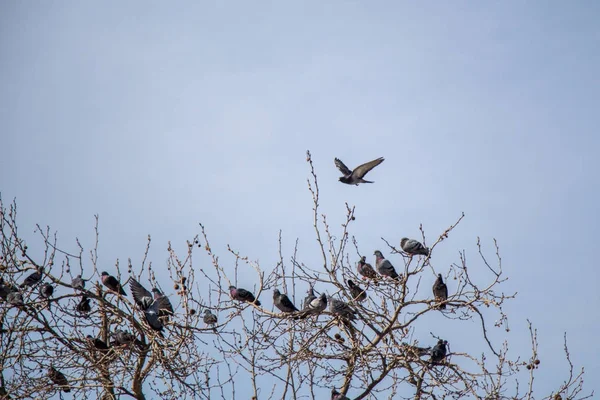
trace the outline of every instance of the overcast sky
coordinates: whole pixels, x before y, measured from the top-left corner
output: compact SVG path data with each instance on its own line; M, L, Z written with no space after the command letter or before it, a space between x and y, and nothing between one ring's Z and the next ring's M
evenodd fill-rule
M562 351L563 332L567 331L574 364L587 368L587 390L600 389L594 381L600 374L598 331L600 327L597 243L599 229L600 4L591 1L505 2L273 2L5 1L0 4L0 189L4 200L18 200L21 233L33 244L35 223L52 226L64 247L73 249L75 236L92 246L94 214L100 214L100 262L110 271L116 259L140 262L148 233L153 237L152 263L164 264L168 239L180 248L205 224L215 250L226 261L228 243L266 268L277 261L277 234L281 228L288 255L298 237L305 262L320 260L315 250L305 150L312 152L321 185L323 210L339 226L347 202L358 206L354 232L364 249L385 248L381 236L395 243L403 236L418 237L421 222L431 242L465 211L466 220L436 252L437 269L458 261L458 250L466 249L475 264L476 239L479 235L492 256L492 237L499 241L504 269L510 278L504 289L519 296L506 307L512 331L495 333L496 340L509 339L515 352L529 358L527 317L538 327L541 356L537 395L555 390L568 372ZM351 167L383 155L385 162L368 175L376 184L351 187L338 183L333 158L338 157ZM454 351L469 351L469 342L458 331L445 333ZM255 277L249 273L247 287L256 284Z

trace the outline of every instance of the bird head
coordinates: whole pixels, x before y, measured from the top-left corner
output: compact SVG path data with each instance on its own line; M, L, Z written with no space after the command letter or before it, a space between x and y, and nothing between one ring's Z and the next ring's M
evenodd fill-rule
M274 289L273 292L273 296L275 297L280 295L281 294L279 290L278 289Z
M232 290L236 290L236 287L231 285L228 289L231 291Z
M104 270L101 274L101 276L108 276L109 274L105 271Z
M377 257L379 257L383 258L383 257L382 253L378 250L375 250L373 254Z
M355 286L354 282L353 281L349 279L347 282L349 287L351 287L351 288Z

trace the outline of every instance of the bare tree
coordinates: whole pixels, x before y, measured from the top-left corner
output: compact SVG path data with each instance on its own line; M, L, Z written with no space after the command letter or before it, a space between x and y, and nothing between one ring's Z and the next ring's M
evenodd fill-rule
M284 257L280 232L278 265L265 267L228 246L228 261L223 263L213 251L204 225L197 236L186 242L187 251L178 255L169 242L167 265L169 284L164 273L158 277L148 257L151 241L149 236L141 266L116 262L112 268L98 266L99 228L96 216L95 245L88 254L77 239L77 252L66 251L48 228L37 227L43 246L32 251L18 231L16 202L6 205L0 197L1 309L0 397L14 399L64 397L113 399L136 398L306 399L327 396L341 398L488 399L534 399L535 374L539 364L536 330L530 324L531 352L529 359L510 359L508 342L495 342L490 330L509 329L504 305L516 295L503 292L504 274L498 244L494 241L493 258L484 254L484 246L477 238L475 262L464 249L453 262L435 260L436 250L463 220L463 215L431 241L422 227L419 252L382 237L382 255L387 254L389 264L376 263L373 249L362 248L358 237L351 234L356 209L347 203L340 233L331 228L319 205L319 187L311 156L307 151L310 174L308 185L313 205L313 220L319 263L302 260L297 239L292 255ZM594 394L583 394L583 370L576 372L571 361L565 334L565 352L570 375L552 391L537 398L586 399ZM470 354L458 343L448 343L444 323L477 331L486 348L482 354ZM416 335L423 319L442 315L439 331L425 337ZM155 300L136 301L130 289L138 281L145 290L157 289ZM105 269L121 283L127 294L119 294L102 284L101 274ZM273 309L273 290L277 290L292 302ZM371 259L372 274L358 272L357 263ZM168 297L174 312L165 307L161 295L176 292ZM484 266L486 273L473 275L471 266ZM84 289L73 279L80 275L86 282ZM450 291L441 283L451 280ZM50 295L46 283L55 290Z

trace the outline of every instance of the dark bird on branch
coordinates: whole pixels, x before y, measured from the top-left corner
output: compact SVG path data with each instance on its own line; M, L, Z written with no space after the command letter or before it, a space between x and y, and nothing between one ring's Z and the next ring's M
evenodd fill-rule
M434 363L437 363L442 361L445 359L447 352L446 346L448 342L444 340L440 339L439 339L437 344L434 347L431 352L431 357L430 361Z
M428 248L418 241L413 239L402 238L400 244L403 251L410 255L421 255L428 256L430 252Z
M306 305L305 306L300 317L299 318L303 319L310 315L318 315L324 311L327 307L328 302L327 299L327 294L323 293L318 297L314 297L311 302Z
M400 277L396 271L394 267L389 260L385 259L380 251L377 250L373 253L376 257L376 264L377 270L381 275L386 276L399 281Z
M448 296L448 290L447 286L443 281L442 274L438 274L438 277L435 282L432 288L435 300L438 301L443 301L447 300ZM446 304L440 304L439 307L441 309L446 309Z
M356 312L350 305L340 300L330 297L329 300L329 305L331 313L342 318L347 320L354 321Z
M257 306L261 306L261 302L254 298L256 297L250 292L242 288L237 288L234 286L229 286L230 295L232 299L249 303L253 303Z
M81 299L81 300L76 307L77 311L83 314L86 314L92 311L91 310L90 300L87 296L83 295L82 294Z
M331 396L331 400L349 400L351 399L345 396L334 388L332 390Z
M20 288L23 288L27 286L34 286L41 281L41 280L43 276L43 267L41 266L36 268L36 272L33 273L26 277L22 284L21 283Z
M68 393L71 391L70 386L67 379L63 373L57 370L52 366L51 365L48 371L48 375L49 377L55 385L59 387L63 392Z
M0 297L4 300L8 300L8 295L13 292L18 292L18 288L10 284L6 284L3 278L1 276L0 278Z
M80 276L82 275L77 275L76 277L72 279L72 281L71 286L75 289L83 290L85 287L85 280Z
M218 323L218 319L216 315L212 313L209 309L205 309L204 313L203 320L206 325L215 325ZM216 328L212 328L215 330L216 332Z
M273 301L275 306L281 311L285 313L291 313L299 311L292 302L286 294L282 294L278 289L273 289Z
M373 183L372 181L368 181L363 179L366 174L375 167L383 162L385 158L381 157L374 160L363 164L357 167L353 170L350 170L340 159L336 158L334 160L336 167L342 172L343 176L339 178L340 182L351 185L357 185L360 183Z
M103 351L107 351L110 349L108 345L103 341L101 339L92 337L91 335L87 335L86 337L90 343L96 350Z
M363 276L363 279L376 279L377 277L376 273L372 266L370 264L366 263L366 256L362 256L357 266L357 270L359 274Z
M49 283L46 282L41 285L39 291L40 294L43 298L48 299L52 296L54 291L54 287Z
M358 301L361 302L366 300L367 296L366 291L349 279L347 282L350 292L354 301Z
M126 296L126 294L118 280L114 277L110 275L106 272L102 272L101 277L102 282L107 288L116 293Z

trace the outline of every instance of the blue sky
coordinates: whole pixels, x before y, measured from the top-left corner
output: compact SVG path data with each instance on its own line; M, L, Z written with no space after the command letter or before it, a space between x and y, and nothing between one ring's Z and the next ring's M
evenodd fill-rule
M600 25L600 6L594 2L497 2L493 3L327 2L177 2L6 2L0 5L0 126L3 154L0 160L0 188L4 200L17 199L22 233L33 242L35 222L54 228L64 246L73 248L75 236L88 246L93 243L94 214L100 214L100 262L112 267L116 259L141 261L147 234L153 236L152 262L164 263L168 239L181 248L198 230L198 221L206 225L214 249L225 258L228 243L264 266L277 263L277 232L282 228L287 251L298 237L305 261L316 260L304 151L311 149L321 184L323 209L335 223L343 219L345 200L357 206L356 235L365 249L384 248L380 236L396 243L403 236L418 237L421 222L431 241L464 212L467 218L438 251L439 267L458 261L458 249L474 252L477 235L491 248L491 238L498 238L508 280L505 291L518 291L518 297L507 308L512 328L507 337L517 351L528 349L527 317L538 327L542 358L538 392L551 391L567 372L562 353L562 334L567 331L575 366L586 366L590 391L600 373L596 333L600 327L597 257L599 182ZM377 183L353 188L338 183L333 158L338 157L352 167L382 155L387 160L368 176ZM467 350L458 333L449 334L454 351Z

